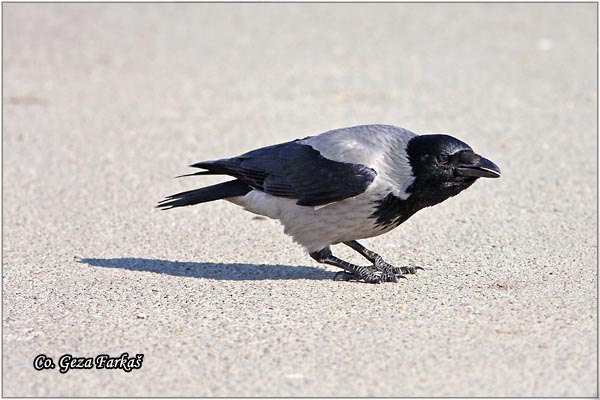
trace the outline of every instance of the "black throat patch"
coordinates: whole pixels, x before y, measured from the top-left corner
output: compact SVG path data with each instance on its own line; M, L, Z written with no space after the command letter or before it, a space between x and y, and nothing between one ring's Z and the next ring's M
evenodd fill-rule
M417 205L410 201L410 196L408 200L403 200L391 193L389 193L386 197L380 200L375 203L375 211L372 213L371 218L376 218L376 225L383 228L397 227L409 218L420 209Z
M426 182L418 182L417 178L415 181L406 191L411 194L405 201L391 193L390 193L383 199L376 202L375 209L371 216L377 220L376 225L386 228L391 227L396 227L404 222L418 211L424 208L438 204L456 195L468 187L475 182L476 178L471 178L462 185L446 187L440 186L432 186Z

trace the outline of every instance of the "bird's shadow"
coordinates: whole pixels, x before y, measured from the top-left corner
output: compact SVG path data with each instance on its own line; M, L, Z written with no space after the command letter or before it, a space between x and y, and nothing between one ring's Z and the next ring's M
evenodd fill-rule
M247 280L294 280L298 279L317 280L333 280L334 273L320 268L305 266L273 265L258 264L193 262L172 261L156 259L132 258L83 258L76 261L96 267L115 268L133 271L144 271L183 277L238 281Z

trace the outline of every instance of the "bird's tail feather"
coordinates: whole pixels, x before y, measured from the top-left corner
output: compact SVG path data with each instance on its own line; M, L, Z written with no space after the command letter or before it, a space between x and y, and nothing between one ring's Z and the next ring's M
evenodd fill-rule
M170 196L158 203L156 207L164 210L172 208L197 204L216 200L245 195L253 189L239 180L234 180L202 188L175 194Z

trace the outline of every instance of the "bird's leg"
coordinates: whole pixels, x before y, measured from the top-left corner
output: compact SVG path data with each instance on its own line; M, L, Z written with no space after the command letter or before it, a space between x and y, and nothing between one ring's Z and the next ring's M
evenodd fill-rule
M379 270L387 273L398 274L412 274L416 273L416 270L419 269L423 270L423 267L413 266L409 266L397 267L390 264L385 261L382 256L368 249L355 240L352 241L342 242L356 251L368 260L373 263L374 267Z
M395 274L379 270L373 266L360 266L349 263L334 256L333 255L329 247L325 247L325 248L315 252L310 253L310 256L318 262L333 265L351 273L338 272L334 278L334 280L349 280L353 278L357 279L361 279L369 283L397 282L397 278ZM343 276L343 279L338 279L338 276Z

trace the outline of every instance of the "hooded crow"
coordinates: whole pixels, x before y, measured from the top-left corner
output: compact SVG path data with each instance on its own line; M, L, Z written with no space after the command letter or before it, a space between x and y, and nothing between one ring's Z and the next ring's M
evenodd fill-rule
M396 282L405 274L414 273L418 267L396 267L387 263L380 255L362 246L357 240L377 236L396 228L419 210L442 202L468 188L479 178L500 178L500 169L491 161L475 153L469 145L451 136L443 134L418 135L406 129L388 125L364 125L328 131L319 135L256 149L236 157L196 163L190 166L203 170L189 175L228 175L236 179L211 186L171 195L157 205L161 210L224 199L236 204L253 213L279 220L284 225L284 232L305 248L311 257L317 261L343 268L333 279L340 280L362 280L369 283ZM330 245L342 243L358 252L370 262L371 266L358 266L337 258L331 253Z

